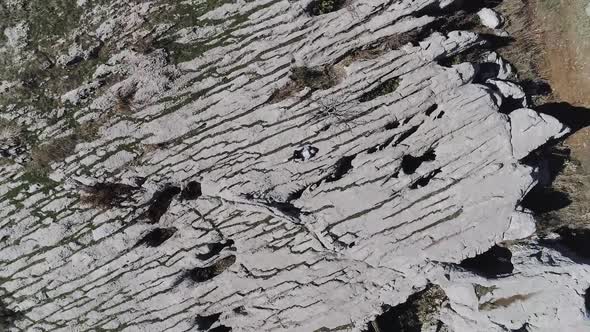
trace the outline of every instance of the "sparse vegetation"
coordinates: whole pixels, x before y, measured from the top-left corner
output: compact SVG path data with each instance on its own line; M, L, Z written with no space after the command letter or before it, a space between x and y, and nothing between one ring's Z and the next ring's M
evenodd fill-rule
M298 85L311 88L313 90L321 90L330 88L334 86L338 83L338 75L332 67L327 66L319 68L299 67L294 68L292 72L291 79Z
M314 0L307 6L307 11L310 15L315 16L321 15L336 11L344 7L347 1L343 0Z
M26 168L27 178L35 182L44 182L47 175L50 169L50 165L55 162L63 160L73 153L78 140L75 134L63 137L54 139L44 144L34 147L31 152L31 159Z
M128 114L132 113L134 109L133 102L133 98L135 94L136 90L134 89L130 89L127 91L121 91L117 92L116 97L114 109L113 109L115 113L122 114Z
M325 66L317 68L301 67L296 67L293 69L290 77L291 81L284 86L276 90L269 99L269 103L274 103L279 102L288 98L307 87L312 90L322 90L330 88L338 84L339 80L338 74L334 68L330 66Z
M4 144L8 143L11 144L18 144L21 140L20 134L21 132L20 127L16 123L2 119L0 119L0 144Z
M386 80L382 83L372 90L362 95L358 100L362 102L366 102L374 99L380 96L388 94L394 92L399 86L401 80L397 77Z
M137 188L132 186L118 183L99 183L86 188L80 195L80 200L81 204L95 207L108 208L114 207L118 205L135 192Z

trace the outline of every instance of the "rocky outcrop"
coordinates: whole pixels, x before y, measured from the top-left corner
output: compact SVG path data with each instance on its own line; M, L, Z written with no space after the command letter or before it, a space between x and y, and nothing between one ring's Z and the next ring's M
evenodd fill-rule
M494 331L520 322L544 328L582 323L583 296L572 294L586 287L587 268L560 258L556 266L523 256L514 267L540 283L523 294L512 294L525 280L515 274L491 281L460 264L501 242L529 237L535 229L520 203L536 182L536 168L521 162L531 151L569 131L553 117L522 107L506 107L505 83L474 82L482 67L468 62L438 64L487 42L477 32L438 29L440 23L461 9L460 2L429 0L292 3L287 1L258 1L210 6L150 1L101 5L80 1L81 21L92 23L89 34L102 45L96 59L77 48L64 47L55 66L83 66L96 61L88 79L55 96L54 120L42 119L28 127L42 141L64 136L77 139L72 155L51 161L42 182L18 162L1 171L1 297L8 308L25 316L13 323L20 330L116 329L128 331L303 331L362 330L387 308L419 307L433 321L452 327ZM566 266L580 273L571 289L565 283L555 292L567 300L533 295L564 277ZM433 311L411 294L432 289L450 304ZM474 284L501 289L482 296L480 309ZM18 119L24 110L13 105L10 118L27 126L32 122ZM531 309L503 310L515 302L533 301ZM563 305L568 314L564 321L552 314ZM98 200L79 197L99 192ZM66 61L71 54L79 54L77 61Z

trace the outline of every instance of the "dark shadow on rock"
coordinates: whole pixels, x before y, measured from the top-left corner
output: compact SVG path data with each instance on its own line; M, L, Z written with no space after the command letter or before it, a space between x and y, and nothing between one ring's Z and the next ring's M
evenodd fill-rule
M212 243L208 243L207 246L209 251L207 253L197 254L196 257L200 260L207 260L219 254L224 248L231 247L234 245L234 241L230 239L227 240L223 242Z
M157 223L164 214L168 209L174 197L182 191L179 187L169 185L154 194L150 202L150 205L147 212L147 217L151 223Z
M198 198L202 195L202 190L201 185L199 182L195 181L191 181L187 183L187 184L182 190L180 197L181 200L194 200Z
M549 103L536 107L535 110L540 113L550 115L554 117L572 129L572 133L590 125L590 109L583 107L577 107L565 102L561 102L557 103Z
M530 80L528 79L520 81L520 84L527 96L547 96L551 94L553 90L548 82L543 80Z
M519 204L523 207L532 211L538 224L538 232L542 233L546 230L558 226L561 222L555 214L555 212L570 205L572 201L567 193L558 191L551 186L554 180L563 170L567 161L570 160L571 153L568 148L555 145L555 142L550 142L534 151L520 162L524 164L533 167L538 167L537 178L538 182L522 199Z
M209 330L210 327L218 321L220 316L221 316L221 313L214 313L216 314L206 315L207 316L198 315L195 319L195 324L197 328L198 331L205 331Z
M236 255L231 255L226 257L225 257L208 266L194 268L186 272L183 279L188 278L195 282L199 282L198 283L207 281L215 277L223 272L228 268L235 263L236 259Z
M574 252L579 256L586 259L590 259L590 229L584 228L579 228L561 227L556 231L560 236L559 242Z
M171 237L173 236L177 229L173 227L169 228L156 228L152 230L140 239L134 247L145 245L149 247L158 247Z
M356 158L356 154L349 156L344 156L338 160L334 167L334 171L330 175L325 178L325 182L329 183L330 182L334 182L339 180L345 175L353 168L352 161Z
M423 162L430 161L434 161L436 157L436 153L432 150L428 150L423 155L416 157L409 155L404 155L402 159L401 166L402 169L405 174L413 174L420 166Z
M558 210L568 206L572 202L568 194L554 190L555 189L549 187L535 186L523 199L521 202L521 206L530 210L536 215L541 215L549 212Z
M21 312L8 309L2 301L0 301L0 331L9 331L13 327L15 322L24 318L24 314Z
M474 273L487 278L496 278L511 274L514 268L511 262L512 252L507 248L495 245L487 251L471 258L464 259L459 265L465 269L473 272Z

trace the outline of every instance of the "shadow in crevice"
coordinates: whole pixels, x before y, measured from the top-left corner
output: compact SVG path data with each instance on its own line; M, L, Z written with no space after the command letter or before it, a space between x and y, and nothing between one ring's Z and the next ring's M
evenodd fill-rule
M459 265L465 269L471 271L476 274L488 278L497 278L512 274L514 267L511 261L512 255L511 251L508 248L497 245L493 245L489 250L474 257L464 259Z
M574 106L565 102L559 102L555 103L549 103L536 107L535 110L540 113L550 115L554 117L564 124L571 128L573 133L585 127L590 126L590 109L583 107Z
M563 170L571 155L570 150L564 147L558 146L554 142L550 142L534 151L521 161L524 164L533 167L538 167L537 179L538 183L524 196L520 202L520 206L532 211L538 224L540 229L550 228L555 221L554 211L561 209L571 204L571 200L568 194L555 190L552 185L556 178Z
M567 206L572 202L568 194L555 190L552 185L557 176L562 172L567 161L571 160L571 152L568 148L556 145L556 141L550 141L527 156L522 162L527 165L539 168L538 177L539 182L521 201L522 206L533 211L538 222L541 228L554 228L560 222L554 214L554 212ZM583 128L590 125L590 109L582 107L577 107L565 102L558 103L548 103L534 108L537 112L555 117L555 118L572 129L570 135Z

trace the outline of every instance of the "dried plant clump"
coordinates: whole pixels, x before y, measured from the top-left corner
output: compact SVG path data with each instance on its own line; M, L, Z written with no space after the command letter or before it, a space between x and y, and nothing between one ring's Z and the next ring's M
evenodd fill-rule
M156 38L151 34L149 34L145 36L137 36L132 43L131 48L134 51L141 54L147 54L155 50L155 46Z
M115 104L113 109L115 113L120 114L132 114L135 109L133 102L134 97L136 92L135 88L131 89L124 91L119 90L116 94Z
M94 207L111 208L119 205L136 191L137 188L129 185L117 183L99 183L85 188L84 192L80 196L80 202L85 205L89 205Z
M270 103L275 103L286 99L301 91L306 87L312 90L322 90L330 88L339 83L339 76L336 70L331 66L324 66L315 68L303 67L297 67L293 68L290 78L292 80L284 86L274 91L269 100Z
M51 163L64 160L74 152L78 139L76 135L70 135L63 137L54 139L46 143L33 148L31 155L31 160L28 167L35 171L44 172L48 171Z
M336 11L342 8L346 5L346 0L313 0L308 6L306 11L313 16L317 16L325 14Z
M19 126L12 122L5 120L0 120L0 144L5 144L16 145L20 143L21 139L20 134L21 136L21 131Z
M362 95L359 99L360 102L364 102L372 100L380 96L388 94L394 92L399 86L401 80L397 77L386 80L374 89Z
M339 79L337 74L335 70L330 66L326 66L318 68L301 67L297 67L293 69L291 77L292 80L299 85L310 88L313 90L322 90L330 88L338 84Z

